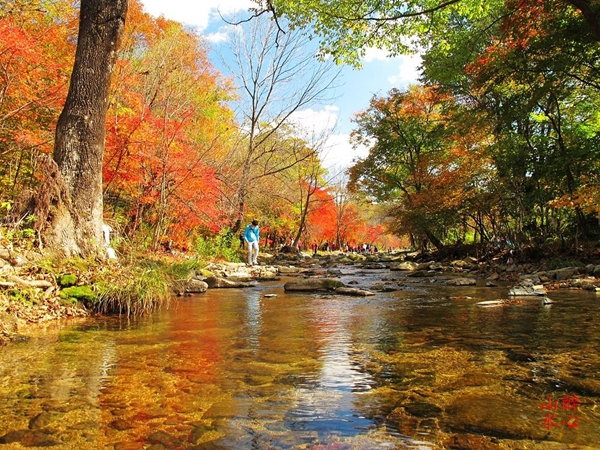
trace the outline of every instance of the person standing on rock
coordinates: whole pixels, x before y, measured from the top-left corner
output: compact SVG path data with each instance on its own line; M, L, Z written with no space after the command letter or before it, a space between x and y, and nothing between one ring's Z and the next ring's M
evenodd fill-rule
M254 265L258 264L259 242L260 239L258 221L254 220L245 228L244 235L244 239L247 244L248 248L248 265Z

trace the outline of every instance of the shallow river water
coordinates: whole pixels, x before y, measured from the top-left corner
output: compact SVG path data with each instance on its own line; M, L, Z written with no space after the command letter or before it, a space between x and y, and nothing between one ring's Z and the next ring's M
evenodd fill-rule
M386 270L366 271L344 269L343 282L355 281L366 289L382 278L398 290L369 297L284 293L282 281L265 283L252 288L211 290L199 296L174 299L170 308L141 319L103 318L54 327L0 349L0 450L43 447L62 449L457 449L600 449L600 298L591 292L559 291L548 293L555 303L545 306L536 298L498 307L477 306L478 301L506 298L507 288L448 287L422 280L415 284Z

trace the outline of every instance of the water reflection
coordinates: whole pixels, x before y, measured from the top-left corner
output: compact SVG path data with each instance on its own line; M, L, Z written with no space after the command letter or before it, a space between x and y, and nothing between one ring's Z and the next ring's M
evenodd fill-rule
M366 432L373 427L373 421L358 413L356 405L356 394L370 389L372 379L369 373L363 370L353 356L353 317L356 313L353 309L348 307L348 299L336 297L325 298L312 298L310 324L315 330L315 340L318 350L318 364L320 368L314 379L299 380L296 384L296 406L285 416L291 430L313 431L319 439L329 438L333 434L340 436L353 436L360 432Z
M261 292L257 291L252 291L246 297L246 317L245 322L248 329L248 344L250 348L258 349L261 332L261 323L262 319L261 306Z
M500 290L474 288L454 289L426 286L364 298L285 294L280 285L268 284L245 290L215 290L198 297L176 300L173 309L131 322L118 318L101 319L48 331L35 338L0 349L0 449L27 446L53 446L57 448L95 448L140 449L155 445L164 448L280 448L284 449L327 448L371 449L376 448L584 448L600 442L600 418L597 408L600 391L598 346L600 338L600 313L596 298L584 293L556 293L551 308L534 301L500 308L480 308L476 302L501 296ZM571 410L552 410L556 420L546 429L542 405L549 396L556 401L575 395L580 402L576 422L569 422Z

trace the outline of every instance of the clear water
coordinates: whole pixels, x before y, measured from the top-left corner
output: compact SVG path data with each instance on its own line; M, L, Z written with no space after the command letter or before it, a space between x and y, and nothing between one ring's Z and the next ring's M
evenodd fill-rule
M506 298L507 288L449 287L423 280L415 284L385 271L348 271L342 281L356 280L362 288L383 280L400 290L364 297L284 293L282 282L262 284L254 288L213 290L195 297L174 299L171 308L141 319L104 318L52 327L27 340L0 349L0 450L24 447L150 449L438 449L451 448L570 449L600 448L600 354L600 298L591 292L559 291L548 294L556 303L545 307L535 298L509 305L486 308L476 305L480 301Z

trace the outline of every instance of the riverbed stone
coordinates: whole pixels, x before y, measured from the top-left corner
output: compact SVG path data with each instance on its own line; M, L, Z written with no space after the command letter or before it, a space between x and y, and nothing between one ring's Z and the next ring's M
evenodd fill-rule
M163 431L156 431L147 436L146 440L152 444L159 444L167 448L177 448L182 443L178 439L170 434Z
M492 437L512 439L543 439L546 435L546 430L540 426L540 407L538 401L523 401L517 406L514 401L498 394L488 393L466 392L454 399L452 403L445 408L442 428L451 433L464 432L471 433L475 432ZM519 409L519 415L515 417L515 408Z
M436 273L432 271L421 269L412 272L408 275L409 277L414 278L430 278L435 277Z
M433 261L429 261L418 263L417 266L417 270L424 270L422 271L432 270L432 266L433 268L436 264L436 261L431 260Z
M108 425L110 428L121 431L133 428L133 426L131 422L127 420L121 419L118 419L111 421Z
M546 296L547 292L543 286L539 285L533 286L519 286L511 287L508 292L508 296Z
M29 429L39 429L47 427L51 423L59 416L43 411L45 412L38 414L31 419L30 420L28 425Z
M343 274L341 270L336 268L329 268L331 269L327 269L326 274L328 277L335 276L342 276Z
M407 271L411 272L417 270L417 264L411 261L403 261L398 264L392 265L388 268L392 271Z
M379 262L370 262L362 265L363 270L364 269L373 270L380 270L385 269L388 267L386 265Z
M452 279L446 281L445 284L449 286L473 286L477 284L477 283L476 279L472 278L461 277Z
M363 289L356 288L350 287L339 287L334 290L338 294L353 296L371 296L375 295L375 293L371 291Z
M26 435L27 431L28 430L13 430L1 436L0 437L0 444L7 444L11 443L20 442L22 438Z
M275 266L275 268L279 274L286 275L297 275L301 274L307 270L305 269L300 267L290 266Z
M593 278L575 278L571 280L571 286L574 287L579 288L584 290L595 291L598 285L600 285L600 280Z
M423 418L437 417L442 413L442 409L436 405L426 402L414 402L403 405L404 408L410 415Z
M243 288L255 286L255 284L249 282L235 281L220 277L209 277L204 280L210 289L217 288Z
M384 292L393 292L398 290L398 288L396 287L390 286L392 285L382 283L378 283L371 286L371 290L373 291Z
M559 269L546 272L550 278L559 281L563 281L567 280L571 278L575 275L579 273L579 267L567 267Z
M20 443L22 445L26 447L49 447L61 444L58 440L48 434L38 430L15 430L9 432L2 436L0 436L0 444Z
M494 442L488 437L470 434L453 434L445 439L444 444L445 448L456 450L469 450L473 449L490 450L500 450L504 448Z
M326 278L308 278L301 280L296 280L285 283L284 288L285 291L332 291L336 289L344 286L344 284L338 280Z
M204 281L192 277L192 279L186 282L184 290L186 294L187 293L193 294L202 293L206 292L208 288L208 284Z

